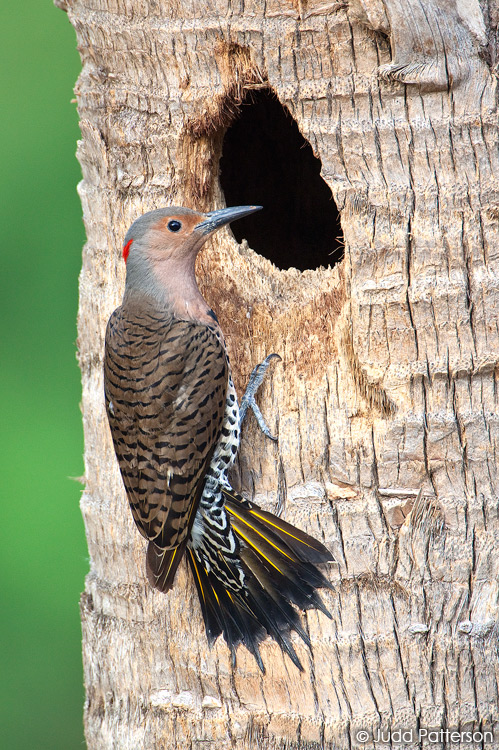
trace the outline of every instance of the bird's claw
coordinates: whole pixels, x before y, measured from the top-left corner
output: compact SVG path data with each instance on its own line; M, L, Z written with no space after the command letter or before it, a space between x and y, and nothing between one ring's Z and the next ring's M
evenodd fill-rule
M255 400L255 395L263 381L269 366L272 359L276 359L281 361L281 357L276 353L272 353L266 357L263 361L254 368L250 376L246 390L242 398L240 406L240 419L239 424L241 428L248 409L252 410L260 428L267 438L277 442L277 437L272 435Z

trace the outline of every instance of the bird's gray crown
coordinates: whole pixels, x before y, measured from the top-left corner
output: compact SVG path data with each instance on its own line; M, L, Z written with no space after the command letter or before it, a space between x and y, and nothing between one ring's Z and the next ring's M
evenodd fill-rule
M123 243L125 245L131 240L136 241L142 239L153 226L162 218L170 216L187 215L195 215L200 213L188 208L176 206L171 206L150 211L144 214L134 221L128 230Z

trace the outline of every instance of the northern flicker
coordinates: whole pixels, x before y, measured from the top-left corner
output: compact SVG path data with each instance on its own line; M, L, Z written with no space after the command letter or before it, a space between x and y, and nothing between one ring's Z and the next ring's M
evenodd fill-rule
M117 458L135 522L148 543L146 570L150 585L166 593L171 588L180 559L186 554L195 582L210 646L221 633L233 654L241 642L253 653L260 669L264 669L258 646L262 639L270 634L298 667L303 669L291 642L290 631L294 629L309 646L310 641L294 605L300 609L316 608L329 615L316 589L330 585L316 565L334 559L320 542L240 496L231 486L227 475L239 448L240 416L224 338L216 317L200 293L195 276L195 259L205 240L220 227L260 209L256 206L244 206L203 213L176 206L152 211L135 220L124 239L123 256L127 264L123 304L113 312L107 326L105 354L105 390L106 408ZM263 427L263 421L253 398L271 357L254 372L243 400L244 412L250 404Z

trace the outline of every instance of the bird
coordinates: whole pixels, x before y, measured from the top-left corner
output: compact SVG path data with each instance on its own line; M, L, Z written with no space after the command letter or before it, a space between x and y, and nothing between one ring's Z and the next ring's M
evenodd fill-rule
M180 561L186 557L193 577L210 647L222 635L236 664L236 650L242 643L253 655L262 673L266 672L258 646L270 635L300 670L304 669L292 643L291 631L295 631L310 648L311 642L298 611L314 608L331 617L316 589L332 586L317 566L334 560L332 554L321 542L247 499L232 488L229 473L238 453L242 419L250 406L267 436L273 439L253 398L273 358L279 357L273 353L254 369L239 409L225 341L216 315L200 293L195 274L195 260L206 239L228 223L260 210L261 206L238 206L205 213L176 205L149 211L135 220L125 236L122 253L127 268L123 302L111 315L106 329L104 367L105 405L116 456L135 524L147 542L146 575L152 587L166 594L172 586Z

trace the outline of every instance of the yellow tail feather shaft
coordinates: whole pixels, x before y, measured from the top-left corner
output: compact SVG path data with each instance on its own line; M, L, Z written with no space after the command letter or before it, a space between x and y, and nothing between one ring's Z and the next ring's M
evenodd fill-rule
M282 549L270 539L261 531L251 524L245 519L240 515L235 512L231 507L227 506L225 507L231 515L235 517L241 522L251 529L269 544L273 547L279 552L293 562L296 562L296 559L290 556L286 551ZM234 523L232 525L234 528Z
M255 511L254 509L250 509L249 512L251 515L257 517L265 523L272 526L287 535L291 538L312 549L314 548L301 538L298 537L292 534L281 524L274 523L271 521L260 512Z
M273 567L282 575L284 575L282 571L278 567L269 557L265 555L261 548L260 548L249 539L244 533L238 525L238 524L233 522L232 527L242 539Z
M206 598L203 585L200 577L199 572L194 554L193 554L192 550L189 550L189 553L196 576L199 585L199 589L202 595L204 603L206 602Z

